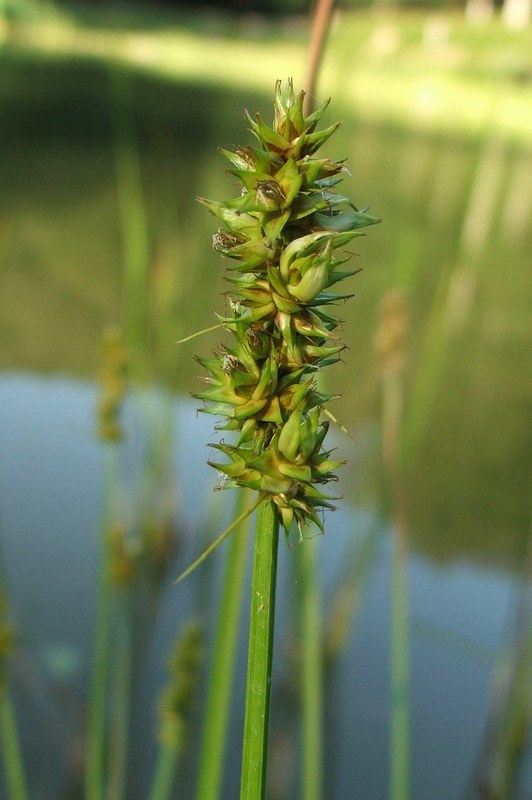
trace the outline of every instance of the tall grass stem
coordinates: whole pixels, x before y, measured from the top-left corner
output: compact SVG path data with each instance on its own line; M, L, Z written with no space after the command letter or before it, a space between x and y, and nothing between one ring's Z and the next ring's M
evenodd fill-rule
M242 762L240 800L265 800L266 780L273 645L279 527L278 517L271 500L261 502L257 514L251 593L248 662Z

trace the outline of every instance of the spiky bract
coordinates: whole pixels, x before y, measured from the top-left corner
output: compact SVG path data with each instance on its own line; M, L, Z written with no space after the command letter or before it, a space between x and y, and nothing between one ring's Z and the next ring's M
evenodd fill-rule
M334 190L347 170L345 162L316 157L317 151L338 127L338 123L317 132L316 127L329 102L307 116L303 112L305 92L295 96L291 80L285 87L276 82L274 127L268 127L260 115L246 117L261 147L239 147L234 151L221 150L233 165L229 171L244 185L239 197L222 202L198 198L222 224L212 239L215 250L232 259L229 296L230 314L218 318L232 335L233 345L220 348L211 359L197 358L210 375L204 379L209 388L194 395L208 403L202 410L227 418L217 429L238 431L235 444L220 443L211 445L230 459L227 463L210 462L227 477L223 487L250 486L273 499L287 535L294 519L300 528L311 520L322 530L319 508L334 508L320 487L336 478L334 471L342 462L331 460L329 452L321 448L329 423L320 421L321 408L332 396L317 391L316 371L338 360L343 347L334 332L340 320L324 309L352 295L329 292L329 288L358 271L340 269L351 256L342 249L360 234L359 229L379 221Z

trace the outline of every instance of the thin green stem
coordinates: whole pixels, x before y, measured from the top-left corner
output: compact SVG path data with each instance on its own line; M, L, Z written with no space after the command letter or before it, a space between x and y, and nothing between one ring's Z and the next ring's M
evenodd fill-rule
M391 728L391 800L409 800L410 749L409 710L409 638L407 572L408 556L403 519L394 520L392 564L391 650L391 683L392 695Z
M231 533L261 505L265 504L265 495L260 494L254 504L248 508L231 523L219 536L215 541L211 543L191 565L176 578L176 583L180 582L185 578L211 554Z
M4 767L7 795L12 800L29 800L17 727L15 716L8 690L5 686L0 693L0 736Z
M272 664L279 523L272 501L264 501L258 509L252 575L248 663L242 763L240 800L261 800L265 798Z
M323 652L321 638L321 614L320 589L316 557L317 539L310 539L303 542L298 549L302 606L301 611L301 639L302 647L301 660L302 694L302 796L305 800L320 800L323 792L323 750L322 731L323 709Z
M197 795L197 800L217 800L220 794L223 762L227 735L227 729L236 651L236 643L239 630L248 545L247 527L236 531L232 538L226 566L220 610L217 620L217 629L213 646L213 654L205 717L205 726L200 757L199 780ZM238 507L235 511L240 518L246 501L247 491L239 491L238 496Z
M118 630L114 656L115 664L113 691L113 712L110 744L108 800L121 800L125 796L127 773L127 760L129 735L129 714L131 695L132 652L132 618L131 597L127 589L120 599Z
M149 800L168 800L172 792L179 754L179 751L174 747L170 747L162 745L160 748L156 764Z
M391 630L390 653L391 713L390 769L390 800L408 800L410 791L409 636L408 565L408 531L405 493L400 458L403 428L402 424L404 399L403 378L401 367L383 372L383 409L382 428L383 462L391 505L392 528L391 583ZM402 354L399 346L394 351L389 351L388 356ZM384 331L391 322L384 317L383 326Z
M104 800L104 758L106 731L106 700L109 646L111 622L110 616L111 594L109 579L110 556L111 558L109 529L111 497L116 475L116 448L114 444L107 444L105 471L105 507L101 530L101 551L94 640L94 649L87 724L86 747L85 800Z

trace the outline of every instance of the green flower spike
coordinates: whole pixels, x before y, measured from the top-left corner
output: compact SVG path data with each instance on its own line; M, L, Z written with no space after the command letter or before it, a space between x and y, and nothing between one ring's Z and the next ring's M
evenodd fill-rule
M276 83L273 126L269 127L260 115L245 115L260 147L237 147L234 151L220 150L232 165L229 173L242 184L238 197L222 202L199 198L221 225L213 237L214 250L232 260L229 282L230 316L218 318L233 340L216 351L212 358L197 358L208 374L204 380L208 387L194 396L207 402L201 410L225 418L216 430L236 431L234 443L221 442L209 445L228 460L208 462L223 475L221 488L250 487L259 492L259 500L272 499L287 536L295 520L301 536L303 527L311 522L323 531L320 509L334 508L322 487L336 479L335 471L341 464L323 446L329 423L321 419L330 396L319 392L316 383L318 370L338 360L344 347L333 333L341 321L323 309L351 296L330 291L331 287L358 272L338 269L351 257L345 248L366 227L379 221L335 190L348 171L344 162L315 156L340 123L316 130L329 102L307 117L303 112L305 92L295 95L291 80L285 86Z

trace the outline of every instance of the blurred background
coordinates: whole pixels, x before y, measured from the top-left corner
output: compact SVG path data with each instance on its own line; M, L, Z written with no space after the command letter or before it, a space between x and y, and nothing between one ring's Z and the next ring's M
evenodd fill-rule
M225 549L177 588L172 578L234 518L234 496L213 490L217 475L205 465L215 420L196 413L199 368L192 356L209 354L221 339L218 329L179 345L177 340L214 325L224 306L224 262L210 247L216 223L194 197L225 199L239 192L218 149L251 143L243 108L271 120L274 83L292 76L296 90L306 85L313 6L306 0L239 0L210 3L0 0L0 523L4 628L15 632L9 655L9 689L32 800L81 797L101 529L112 530L115 589L126 597L133 662L126 756L127 800L146 799L156 758L159 696L172 643L189 619L202 618L206 634L201 675L207 676ZM403 604L409 680L407 727L411 799L454 800L532 797L532 555L530 529L532 158L532 36L530 0L343 1L334 11L315 99L333 98L324 123L343 120L323 155L347 159L350 171L341 191L384 221L358 240L353 300L340 308L347 351L325 386L341 394L332 411L353 438L331 429L331 436L347 466L342 470L340 510L325 519L326 534L313 543L319 551L325 669L325 798L375 800L389 796L390 736L393 608ZM302 797L299 781L295 551L281 543L278 647L272 711L272 800ZM199 688L176 780L184 798L194 797L204 694ZM222 797L236 797L242 698L236 690ZM242 687L245 663L245 618L238 648L236 687Z

